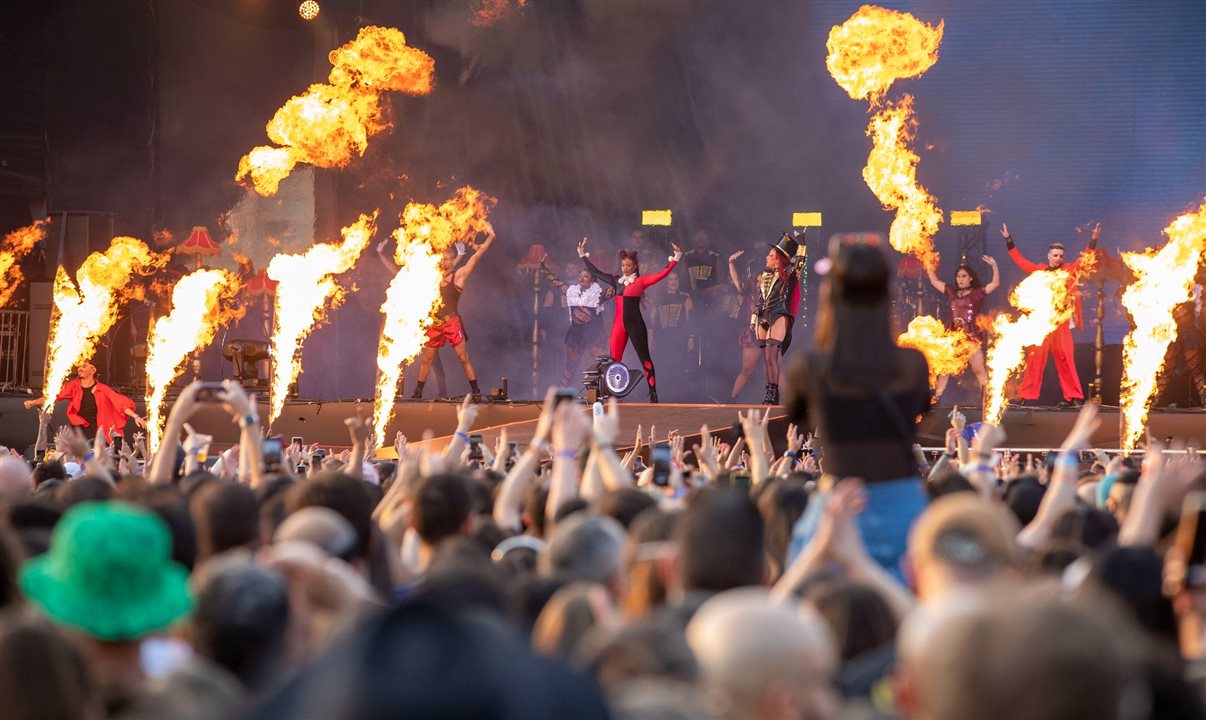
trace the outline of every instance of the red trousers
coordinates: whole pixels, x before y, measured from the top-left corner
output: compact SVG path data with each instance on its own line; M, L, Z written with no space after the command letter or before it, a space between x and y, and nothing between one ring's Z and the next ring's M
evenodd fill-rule
M1022 383L1018 395L1021 400L1038 400L1049 352L1053 355L1063 398L1067 400L1084 399L1081 385L1075 366L1072 333L1069 325L1066 321L1046 337L1041 345L1029 347L1026 351L1026 364Z

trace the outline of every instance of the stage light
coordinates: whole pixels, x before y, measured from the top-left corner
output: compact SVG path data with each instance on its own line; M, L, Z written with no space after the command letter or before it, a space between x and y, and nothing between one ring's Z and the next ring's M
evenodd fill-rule
M792 215L792 227L822 227L822 212L794 212Z
M670 226L672 223L672 210L644 210L642 213L642 225L647 226Z
M298 6L298 12L301 18L308 21L315 19L319 15L320 9L319 3L315 0L305 0Z
M950 211L950 225L955 226L979 226L983 224L981 211L977 210L971 211Z

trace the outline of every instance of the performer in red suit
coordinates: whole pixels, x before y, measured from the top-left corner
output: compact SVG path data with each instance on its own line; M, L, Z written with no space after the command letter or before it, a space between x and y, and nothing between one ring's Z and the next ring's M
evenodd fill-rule
M1023 379L1015 404L1021 405L1032 404L1038 400L1049 352L1053 355L1064 400L1060 406L1078 406L1083 404L1083 393L1075 365L1072 332L1073 327L1083 327L1083 318L1079 294L1072 287L1075 283L1075 276L1081 265L1094 251L1100 235L1100 223L1094 229L1087 249L1072 263L1064 263L1065 249L1061 243L1052 243L1049 247L1046 264L1030 263L1017 249L1010 235L1006 225L1002 222L1001 233L1006 242L1009 254L1017 266L1028 273L1063 268L1070 273L1069 287L1074 294L1074 311L1069 321L1062 324L1046 337L1041 345L1027 348L1026 363Z
M649 399L651 403L658 403L655 372L649 351L647 326L641 313L641 303L644 292L650 287L665 278L681 259L682 253L678 246L672 244L673 255L668 259L668 265L660 271L650 275L641 275L636 251L629 252L621 251L621 276L600 271L590 260L586 248L587 241L585 237L578 245L578 252L588 270L595 279L614 290L616 294L616 310L610 338L610 352L613 362L621 362L626 345L631 341L641 363L649 388Z
M86 360L77 366L77 378L66 383L54 401L68 399L67 415L70 425L81 428L89 439L95 438L98 428L103 428L111 435L123 435L127 418L132 418L139 427L146 428L146 421L136 413L134 401L96 380L97 368ZM24 406L28 409L42 406L47 398L43 397L25 401Z

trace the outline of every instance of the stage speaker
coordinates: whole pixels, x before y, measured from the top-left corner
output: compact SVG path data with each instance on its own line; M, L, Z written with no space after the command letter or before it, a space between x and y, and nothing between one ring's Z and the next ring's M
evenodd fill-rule
M52 282L35 282L30 284L30 319L28 327L29 338L28 349L28 383L31 388L43 388L45 381L46 363L51 317L53 306Z
M73 276L90 253L105 250L114 236L114 217L113 213L73 211L53 213L45 242L41 244L45 270L42 280L53 281L58 266L62 265L67 272Z

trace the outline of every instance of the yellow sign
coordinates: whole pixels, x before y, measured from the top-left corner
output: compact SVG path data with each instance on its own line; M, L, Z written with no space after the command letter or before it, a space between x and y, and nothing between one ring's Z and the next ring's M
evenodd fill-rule
M982 213L978 210L972 211L950 211L950 224L953 226L977 226L982 224Z
M672 223L672 210L644 210L642 213L642 225L649 226L670 226Z
M794 212L792 215L792 227L822 227L822 212Z

